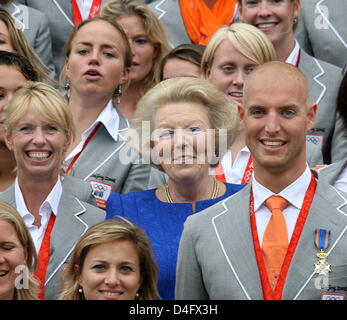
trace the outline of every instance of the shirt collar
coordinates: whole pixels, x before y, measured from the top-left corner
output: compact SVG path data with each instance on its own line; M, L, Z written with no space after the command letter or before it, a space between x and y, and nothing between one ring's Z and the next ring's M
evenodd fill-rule
M112 98L100 114L96 120L94 124L96 125L96 123L101 122L105 127L114 140L117 141L118 137L119 125L119 118L118 113L113 105L112 100Z
M295 39L295 46L294 48L286 60L286 63L288 63L292 65L296 66L297 61L299 54L300 47L297 41Z
M306 168L303 174L296 180L291 184L284 189L278 194L284 198L289 202L300 210L307 190L309 186L311 179L311 171L306 163ZM257 182L253 174L252 179L252 189L254 200L254 211L258 210L259 208L264 202L267 198L275 194L271 191L263 186L258 182Z
M243 153L250 154L250 151L247 146L244 147L238 152Z
M97 119L95 121L82 135L82 140L83 144L88 137L89 135L99 122L100 122L104 125L108 132L115 141L117 141L118 137L119 127L119 117L118 113L113 105L112 100L112 98L99 115Z
M57 216L59 204L62 193L62 184L59 176L57 182L54 186L49 194L45 200L40 206L39 213L46 211L52 211ZM15 183L15 198L17 210L26 221L30 217L32 217L32 214L28 210L25 203L21 190L18 183L18 178L16 178Z

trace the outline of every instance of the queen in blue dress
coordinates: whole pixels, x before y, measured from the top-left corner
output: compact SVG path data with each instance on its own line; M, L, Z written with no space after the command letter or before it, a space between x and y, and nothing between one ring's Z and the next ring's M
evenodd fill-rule
M167 183L160 188L126 194L112 193L107 202L106 219L115 218L119 216L125 217L144 229L152 244L155 258L159 267L158 291L162 299L173 300L174 296L178 247L185 220L189 215L194 214L232 195L244 186L216 181L214 174L214 169L240 131L240 127L237 114L237 106L223 94L208 80L185 77L165 80L147 92L138 103L137 109L131 122L131 126L127 134L128 142L142 157L144 161L148 161L153 165L165 172L168 178Z

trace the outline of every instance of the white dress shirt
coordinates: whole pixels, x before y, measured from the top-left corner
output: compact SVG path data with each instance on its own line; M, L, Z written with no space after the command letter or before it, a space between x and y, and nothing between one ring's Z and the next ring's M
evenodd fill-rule
M296 66L299 54L300 47L297 41L295 39L295 46L294 48L288 57L285 62L293 65Z
M37 253L38 253L48 224L50 217L52 211L57 217L59 203L62 193L62 185L61 181L59 177L55 185L45 200L40 207L39 212L41 219L41 226L39 227L33 225L35 219L33 215L29 212L27 208L20 188L17 179L15 181L15 199L17 211L19 212L28 228L34 243Z
M242 180L244 174L251 154L247 146L244 147L244 148L240 150L233 164L232 161L232 154L231 150L228 150L221 162L223 169L225 177L227 183L241 184Z
M290 242L295 226L298 217L308 188L311 180L312 174L307 164L303 174L295 181L280 192L277 195L281 196L288 201L288 206L283 211L283 213L286 223L288 235L288 243ZM272 214L265 203L266 199L275 194L257 182L253 173L252 180L252 189L254 200L254 208L257 230L260 245L262 246L262 242L265 230Z
M73 159L75 155L76 155L81 151L83 147L85 142L90 134L100 121L106 128L111 137L117 142L118 137L119 127L119 117L117 112L113 104L111 99L95 121L82 135L82 140L71 152L65 159L64 164L64 169L66 169L69 165Z

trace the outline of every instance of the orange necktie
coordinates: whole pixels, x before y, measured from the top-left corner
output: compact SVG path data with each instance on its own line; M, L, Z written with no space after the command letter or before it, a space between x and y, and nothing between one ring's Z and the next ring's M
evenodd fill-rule
M265 265L272 290L275 288L288 247L288 236L286 224L282 211L286 208L288 201L280 196L271 196L265 201L266 205L271 211L272 215L264 233L262 247Z

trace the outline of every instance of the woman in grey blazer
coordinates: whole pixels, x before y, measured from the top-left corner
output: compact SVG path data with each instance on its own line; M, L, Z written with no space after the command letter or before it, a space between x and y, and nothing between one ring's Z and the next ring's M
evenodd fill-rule
M314 127L307 135L307 140L313 142L322 149L324 163L330 163L342 159L347 153L347 141L341 132L335 133L336 118L335 113L336 100L338 88L342 78L342 73L340 68L310 56L305 51L301 49L294 37L294 31L297 25L300 12L300 1L296 0L287 0L279 3L271 2L259 1L254 4L250 4L243 0L238 0L239 4L239 15L241 21L255 25L267 35L274 46L279 60L285 62L295 65L303 72L309 81L310 91L309 99L311 103L315 102L318 106L317 118Z
M69 101L69 106L72 112L76 128L76 138L69 148L65 159L66 173L87 181L92 185L99 207L106 209L106 201L111 192L125 193L147 189L152 186L159 186L151 178L156 176L161 177L159 171L151 168L149 164L142 164L136 153L130 150L123 137L128 127L128 123L121 115L113 104L112 100L120 85L126 84L131 64L131 51L125 33L116 22L112 22L100 17L83 21L74 30L67 42L66 49L66 64L64 68L70 88Z
M7 202L17 209L23 218L32 236L39 258L39 267L35 272L35 276L40 282L39 299L56 299L59 293L59 277L62 269L80 236L91 226L104 219L104 212L82 200L90 201L91 197L90 187L71 177L63 176L62 166L65 150L72 141L74 129L71 113L60 93L53 88L43 83L29 81L18 90L12 99L9 106L6 120L7 130L5 136L6 145L14 154L17 164L17 176L13 185L0 195L0 199Z

